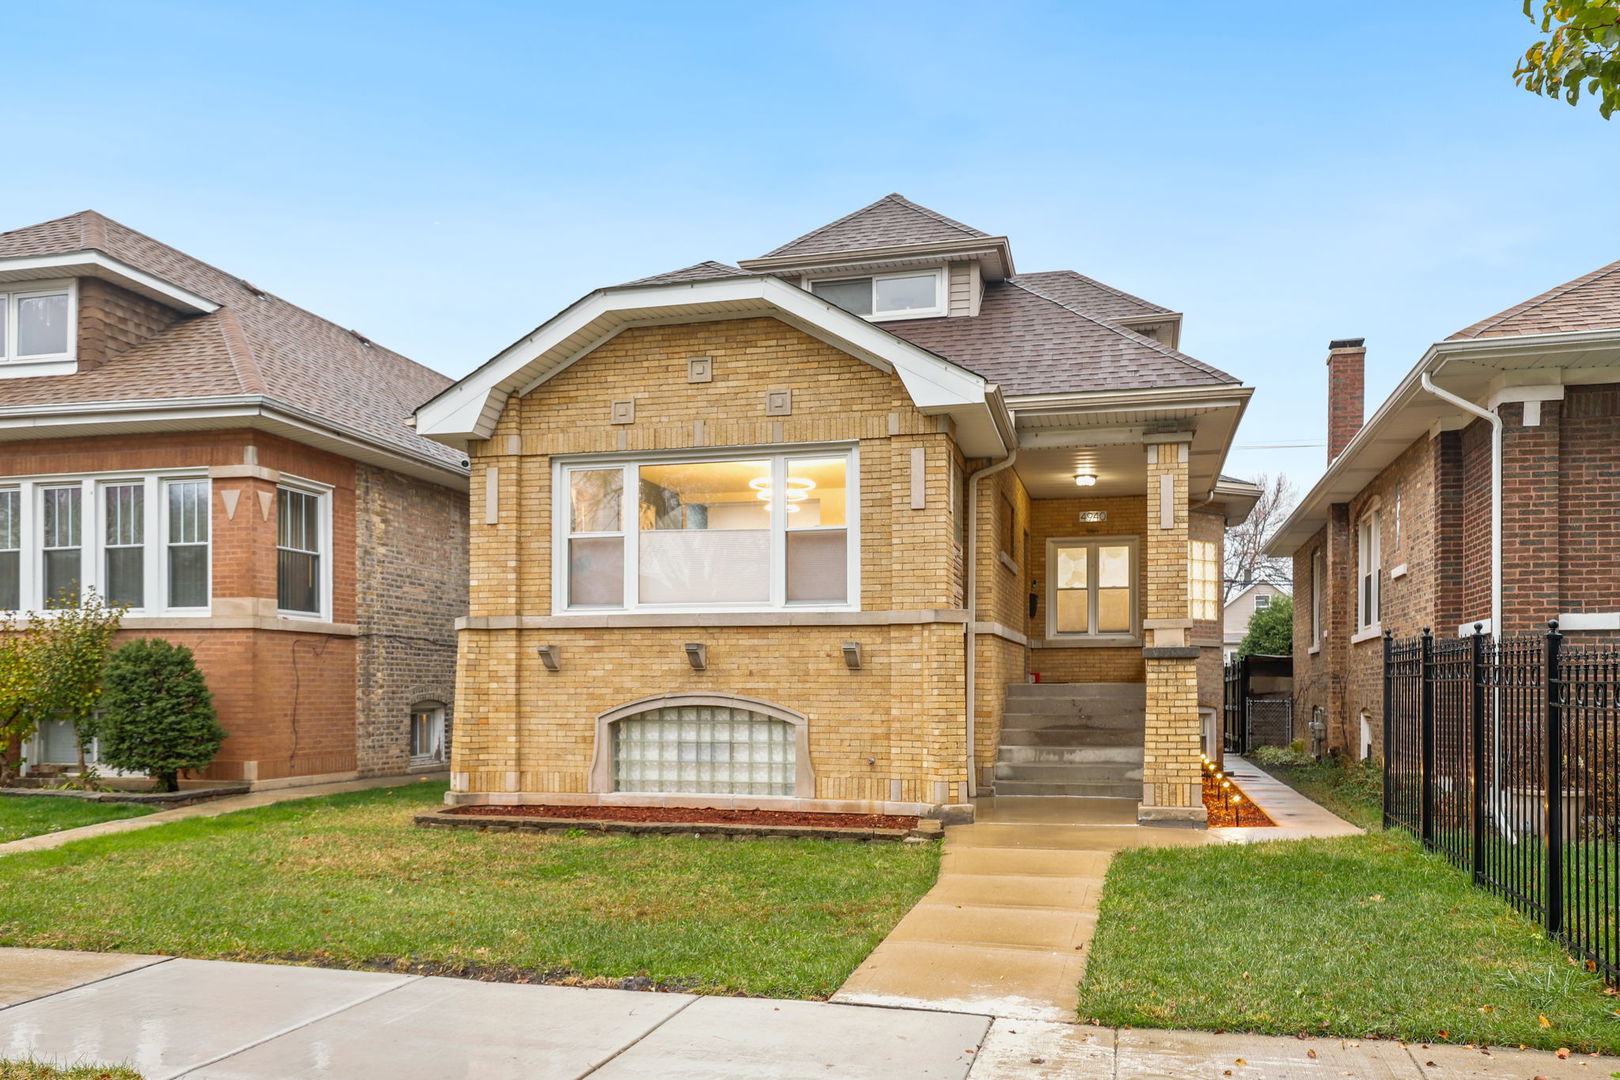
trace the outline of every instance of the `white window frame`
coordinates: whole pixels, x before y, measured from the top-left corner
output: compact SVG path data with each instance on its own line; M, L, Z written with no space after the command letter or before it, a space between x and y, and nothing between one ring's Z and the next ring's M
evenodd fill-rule
M414 767L443 763L448 757L448 747L445 735L446 706L436 701L424 701L411 705L407 731L409 764ZM423 713L429 714L430 731L433 736L429 742L437 744L440 752L436 754L416 754L414 746L415 724L417 716Z
M212 490L206 469L175 469L133 473L45 474L0 480L0 489L19 491L21 553L19 559L20 591L18 611L47 614L43 592L44 565L40 515L43 489L80 486L80 597L90 588L106 599L106 511L103 499L104 486L141 483L144 487L143 532L143 607L130 609L128 617L201 617L211 615L214 524L212 517ZM207 567L208 603L195 607L174 608L168 607L167 518L167 483L176 480L205 482L210 513Z
M1322 624L1326 584L1325 556L1323 547L1319 545L1313 550L1311 558L1311 640L1313 649L1318 647L1324 632Z
M1357 536L1357 575L1356 588L1358 629L1365 631L1381 624L1381 594L1382 560L1381 508L1371 508L1364 512L1358 521Z
M0 286L0 306L3 310L4 332L0 345L0 378L75 373L77 369L78 289L74 279L58 280L17 282ZM20 301L31 298L64 294L68 297L66 351L20 357L17 352L19 325L17 310Z
M702 613L736 611L860 611L860 525L859 452L854 443L737 448L713 451L697 449L626 455L587 455L554 460L552 475L552 612L558 615L588 615L606 613ZM782 491L790 462L809 459L822 460L837 457L846 458L846 602L837 604L792 602L786 600L786 503L776 502L771 509L768 601L701 605L639 603L639 468L646 466L769 459L775 488ZM569 538L622 536L624 542L622 605L569 605ZM623 468L621 529L613 532L571 533L571 472Z
M1255 595L1254 602L1254 610L1265 610L1269 608L1272 596L1264 593Z
M814 284L868 279L872 284L873 313L857 316L873 322L940 317L947 315L949 306L948 277L944 267L925 267L879 273L839 272L818 275L804 280L804 289L822 299L813 289ZM884 312L876 310L876 284L880 280L908 277L920 277L931 273L935 279L935 304L932 308Z
M319 559L320 577L320 610L316 612L286 610L279 607L279 556L277 560L277 615L283 618L324 622L332 621L333 546L332 535L332 486L283 474L276 489L285 489L316 497L319 549L316 553ZM274 549L280 551L278 535ZM275 526L279 531L279 520Z
M1077 537L1052 537L1047 540L1045 601L1046 605L1046 640L1057 642L1125 646L1138 645L1141 639L1140 614L1141 586L1140 537L1135 536ZM1128 546L1130 563L1130 590L1128 604L1131 629L1127 632L1102 633L1097 631L1098 586L1097 551L1101 546ZM1057 632L1057 576L1055 572L1057 552L1060 547L1085 547L1089 549L1087 581L1088 593L1088 626L1094 628L1085 632Z

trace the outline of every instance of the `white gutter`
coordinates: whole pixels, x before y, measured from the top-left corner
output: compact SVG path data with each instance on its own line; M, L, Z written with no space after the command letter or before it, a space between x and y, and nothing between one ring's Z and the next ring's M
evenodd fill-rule
M1501 619L1502 587L1502 538L1503 422L1497 414L1436 385L1428 371L1422 371L1420 383L1423 389L1444 401L1491 424L1492 433L1491 454L1491 632L1500 640L1503 630Z
M968 480L964 598L968 616L965 627L965 718L968 791L970 797L977 795L976 718L975 698L976 666L976 633L974 629L976 614L976 561L977 539L976 516L980 480L1011 467L1016 461L1018 450L1014 445L1004 459L972 473Z

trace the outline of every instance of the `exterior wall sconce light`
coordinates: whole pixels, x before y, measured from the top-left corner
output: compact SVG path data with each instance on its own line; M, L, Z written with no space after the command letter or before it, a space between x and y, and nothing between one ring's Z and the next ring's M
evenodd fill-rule
M851 641L842 643L842 651L846 667L850 670L859 670L862 666L862 651L860 643Z
M683 647L689 663L693 670L700 671L707 670L707 645L702 643L685 643Z
M1088 487L1095 486L1098 481L1098 477L1092 473L1079 473L1074 475L1074 481L1077 486L1082 487Z
M560 646L552 644L538 646L536 651L545 669L550 672L558 672L560 668Z

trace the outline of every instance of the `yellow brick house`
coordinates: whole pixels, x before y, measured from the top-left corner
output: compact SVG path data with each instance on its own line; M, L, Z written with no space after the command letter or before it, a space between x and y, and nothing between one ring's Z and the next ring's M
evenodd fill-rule
M451 803L695 805L962 816L984 795L1089 795L1136 799L1142 820L1202 823L1198 760L1220 702L1220 568L1224 527L1247 514L1257 490L1219 472L1251 390L1177 350L1181 316L1072 272L1016 273L1010 243L892 195L738 266L711 262L589 293L420 408L417 433L464 450L471 464L470 608L461 625Z

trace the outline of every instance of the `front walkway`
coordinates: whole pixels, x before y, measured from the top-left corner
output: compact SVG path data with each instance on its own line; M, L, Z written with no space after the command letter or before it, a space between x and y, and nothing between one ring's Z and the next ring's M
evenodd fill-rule
M989 798L978 800L975 824L947 827L939 880L833 996L835 1002L987 1013L1002 1018L1073 1023L1106 870L1115 852L1132 847L1243 843L1362 832L1235 756L1227 762L1230 776L1279 827L1196 829L1138 826L1136 800L1051 797Z
M133 818L117 819L39 835L0 844L0 856L50 849L81 839L148 828L190 818L210 817L282 802L384 787L404 786L422 782L446 779L447 773L381 777L359 780L279 788L226 797Z
M490 983L444 978L125 955L0 949L0 1058L129 1065L149 1080L285 1080L290 1077L407 1080L465 1076L485 1080L621 1080L794 1080L823 1076L851 1080L1260 1080L1341 1080L1345 1076L1400 1080L1527 1079L1588 1080L1620 1071L1620 1059L1460 1047L1105 1028L944 1012L897 1010L822 1003Z

